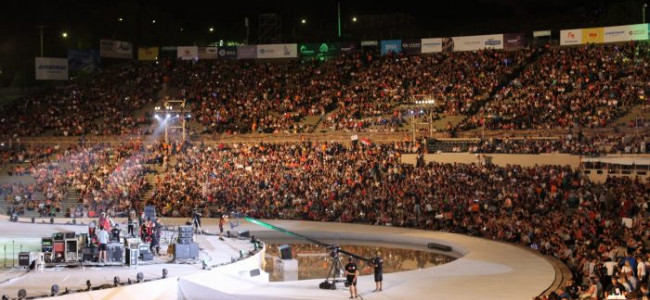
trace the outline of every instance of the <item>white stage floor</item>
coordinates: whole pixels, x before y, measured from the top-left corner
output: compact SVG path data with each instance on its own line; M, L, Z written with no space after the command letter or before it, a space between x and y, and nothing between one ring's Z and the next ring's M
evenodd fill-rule
M530 299L545 291L555 280L555 270L543 257L516 246L489 240L447 233L398 228L348 224L273 220L268 223L317 239L330 240L360 241L365 244L372 243L377 245L426 250L427 243L432 242L453 246L452 256L459 257L455 261L436 267L388 274L384 274L384 292L372 293L375 287L372 276L361 276L358 285L360 295L365 299ZM19 289L25 288L30 296L48 293L52 284L56 283L63 289L67 286L74 290L84 288L87 278L95 285L112 283L117 274L123 283L128 278L135 279L136 273L143 272L145 279L161 278L162 268L167 268L177 287L170 292L160 293L153 291L135 293L126 291L110 294L77 293L64 297L68 299L235 299L347 299L350 293L342 285L336 290L322 290L317 287L323 279L306 280L286 282L261 282L248 276L237 276L224 271L244 262L239 262L228 266L216 267L209 271L202 270L201 264L161 264L142 266L132 269L128 267L113 267L74 269L47 269L43 271L33 271L21 276L25 271L14 269L4 269L0 275L0 294L5 294L13 298ZM239 250L249 251L253 246L249 241L229 239L220 242L216 236L202 235L197 238L201 249L201 259L210 258L213 265L230 262L233 257L239 257ZM62 231L86 232L86 227L63 225L8 223L5 218L0 221L0 236L5 237L41 236ZM287 239L285 234L246 222L235 230L248 230L259 239ZM217 232L216 219L204 219L204 229L211 233ZM165 224L170 225L175 221L169 220Z

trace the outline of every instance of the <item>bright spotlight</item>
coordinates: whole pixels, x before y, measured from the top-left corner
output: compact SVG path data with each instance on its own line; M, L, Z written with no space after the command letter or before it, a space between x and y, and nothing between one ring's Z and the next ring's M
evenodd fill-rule
M160 120L160 118L158 114L154 114L154 118L157 120Z
M167 113L166 116L167 119L171 117L171 114L169 113Z

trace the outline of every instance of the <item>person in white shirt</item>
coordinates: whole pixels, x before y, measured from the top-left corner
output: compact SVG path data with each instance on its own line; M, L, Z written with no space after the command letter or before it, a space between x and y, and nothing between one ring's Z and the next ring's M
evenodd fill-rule
M106 260L106 254L107 244L109 239L109 235L107 231L105 230L103 226L100 226L100 230L97 233L98 242L99 250L99 262L105 262Z

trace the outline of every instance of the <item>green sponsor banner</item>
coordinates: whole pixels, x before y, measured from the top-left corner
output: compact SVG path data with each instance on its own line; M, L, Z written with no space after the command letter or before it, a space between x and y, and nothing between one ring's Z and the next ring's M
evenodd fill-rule
M310 58L324 59L340 55L341 51L341 45L337 43L306 43L299 45L299 52L301 57Z

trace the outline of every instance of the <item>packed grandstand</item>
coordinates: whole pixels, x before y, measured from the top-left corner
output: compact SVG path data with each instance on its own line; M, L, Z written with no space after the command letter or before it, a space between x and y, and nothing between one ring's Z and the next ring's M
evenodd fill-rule
M128 61L109 66L88 77L26 95L22 100L0 107L1 163L4 174L0 189L4 211L27 216L93 217L102 211L114 216L125 216L132 210L141 211L145 205L155 205L162 216L188 217L198 208L208 217L234 211L259 218L349 222L454 232L513 243L556 257L567 265L575 280L558 293L605 295L615 276L628 293L648 294L650 229L648 219L649 183L645 172L628 172L626 176L608 176L604 182L593 182L579 166L496 164L481 158L494 154L568 154L579 157L648 154L648 106L646 97L650 91L650 49L645 41L566 47L546 46L509 50L488 50L424 54L353 52L326 60L255 61L251 60L176 60L168 58L153 62ZM186 99L188 140L164 140L152 109L166 99ZM473 163L433 162L424 156L445 152L470 153L478 158ZM435 100L435 105L421 105L422 95ZM428 122L431 129L415 128L417 122ZM405 163L404 156L415 156L414 163Z

